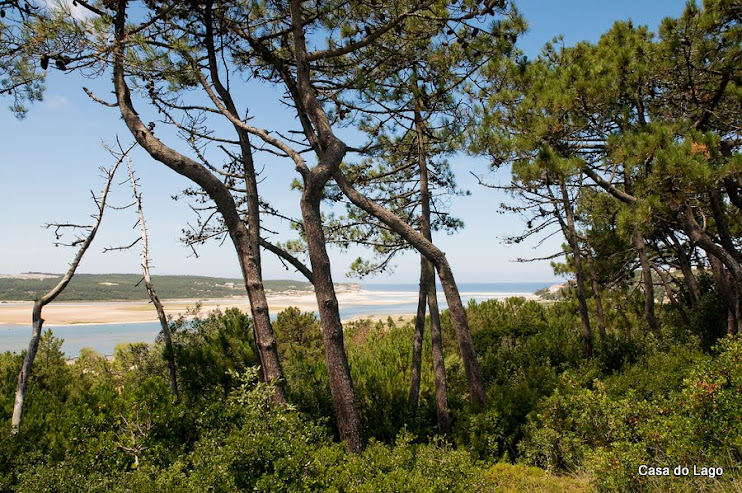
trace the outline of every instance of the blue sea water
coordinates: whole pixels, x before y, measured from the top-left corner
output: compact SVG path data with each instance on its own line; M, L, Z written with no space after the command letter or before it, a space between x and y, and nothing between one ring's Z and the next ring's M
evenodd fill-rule
M159 322L147 322L143 323L103 324L87 324L56 326L44 326L44 330L51 329L55 337L63 339L62 349L66 356L73 357L78 356L82 348L86 347L94 349L102 354L108 355L113 354L116 345L122 343L146 342L150 343L154 342L160 330ZM31 326L10 325L0 324L0 351L20 352L28 347L31 334Z
M64 339L62 349L67 356L76 357L82 348L88 347L106 355L112 354L117 344L131 342L154 342L160 331L159 322L136 323L46 326L56 337ZM417 306L417 284L363 284L362 289L374 303L361 301L340 306L340 316L344 320L367 315L391 315L415 313ZM529 294L554 282L481 283L463 283L459 285L462 300L465 304L472 300L481 301L493 298L502 298L508 295ZM31 332L30 326L0 324L0 351L20 352L27 348ZM441 309L445 309L447 305L441 291L438 286L438 296Z

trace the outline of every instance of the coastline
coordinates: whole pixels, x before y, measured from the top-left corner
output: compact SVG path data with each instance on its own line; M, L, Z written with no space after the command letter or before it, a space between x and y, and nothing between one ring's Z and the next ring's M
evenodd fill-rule
M77 301L52 303L46 306L43 313L46 326L74 326L157 322L157 316L153 306L147 300L137 301L90 302ZM355 290L336 293L341 307L352 307L361 310L365 307L369 307L369 317L378 312L385 306L395 306L417 302L417 294L406 291L376 291ZM233 307L249 312L250 308L247 296L223 299L189 300L162 300L166 314L176 317L185 313L187 309L195 307L197 303L201 304L200 314L205 315L216 309L222 310ZM313 292L296 292L269 294L268 299L271 314L275 315L289 307L296 307L303 311L317 311L316 299ZM1 302L0 307L0 325L24 325L29 323L33 302ZM539 299L530 293L494 292L461 292L462 298L493 299L503 299L515 296L522 296L528 299ZM349 319L354 319L364 316L356 313ZM393 317L401 315L392 312ZM446 300L439 295L441 302Z

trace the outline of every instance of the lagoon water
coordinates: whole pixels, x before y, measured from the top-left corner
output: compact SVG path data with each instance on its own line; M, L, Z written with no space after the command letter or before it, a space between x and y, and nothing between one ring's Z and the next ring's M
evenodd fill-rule
M62 349L67 356L76 357L82 348L88 347L106 355L112 354L117 344L128 342L154 342L160 331L159 322L98 324L87 325L45 326L45 329L51 329L55 336L64 340ZM341 305L340 314L343 320L369 315L394 315L415 313L417 306L417 284L364 284L352 301ZM528 295L539 289L549 285L549 282L523 282L519 283L498 283L476 284L464 283L459 285L462 300L466 305L470 300L481 301L489 299L503 299L511 296ZM20 352L27 348L31 332L30 326L0 324L0 351ZM441 309L445 309L447 305L439 287L438 296Z

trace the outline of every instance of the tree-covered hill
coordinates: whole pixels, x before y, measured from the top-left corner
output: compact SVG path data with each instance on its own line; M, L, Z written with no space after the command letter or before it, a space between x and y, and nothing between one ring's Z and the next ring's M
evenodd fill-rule
M73 278L68 287L57 299L64 301L96 301L147 300L147 293L139 274L78 274ZM153 276L153 282L162 298L167 299L216 298L239 296L246 296L244 285L240 279L176 275ZM21 277L0 277L0 301L31 301L49 291L60 280L61 274L41 279ZM267 292L311 291L311 284L306 282L287 280L264 281Z

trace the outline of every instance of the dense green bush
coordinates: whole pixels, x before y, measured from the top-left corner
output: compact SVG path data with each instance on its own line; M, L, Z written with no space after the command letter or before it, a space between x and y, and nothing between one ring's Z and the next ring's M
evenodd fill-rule
M528 463L557 470L574 470L583 467L591 471L598 485L606 489L626 490L653 483L664 484L664 480L639 474L641 464L653 467L695 466L699 469L711 466L723 467L728 480L734 480L742 454L742 421L739 414L742 404L742 339L723 340L715 349L716 353L712 359L682 347L669 354L653 355L623 375L611 378L608 388L601 382L595 382L592 389L585 388L565 374L559 389L551 396L543 401L529 422L526 438L521 445L524 458ZM627 378L636 383L637 391L628 387Z
M180 388L186 398L196 401L204 398L211 399L214 392L220 393L224 398L237 383L231 371L241 372L258 364L251 319L235 307L223 311L215 310L205 317L196 316L190 320L182 318L172 323L173 341Z
M278 314L273 326L275 332L289 399L298 409L312 417L319 418L333 416L333 410L319 321L313 313L301 312L298 308L289 307Z
M448 312L444 312L444 346L453 432L444 440L437 436L429 335L425 336L420 404L414 413L408 403L413 326L364 321L346 324L345 341L368 446L360 456L347 456L336 438L319 324L315 316L292 308L281 313L275 323L291 406L277 408L269 402L270 388L257 383L251 321L236 309L173 323L177 367L183 396L179 402L169 393L162 345L127 344L117 347L112 361L88 349L71 365L60 351L61 342L48 333L43 336L31 381L21 434L11 439L8 432L20 355L0 354L2 422L0 432L0 490L41 491L238 491L248 489L264 491L449 491L585 490L589 484L608 490L656 489L670 491L680 485L688 491L738 485L736 465L742 457L742 341L724 340L708 353L702 339L668 315L659 334L610 330L606 338L595 338L596 358L584 359L576 310L570 300L545 305L518 299L472 303L468 306L475 343L486 380L488 402L483 410L468 407L466 382ZM640 464L659 466L680 464L724 467L722 478L681 478L672 482L637 474ZM505 464L501 461L523 462L539 468Z

